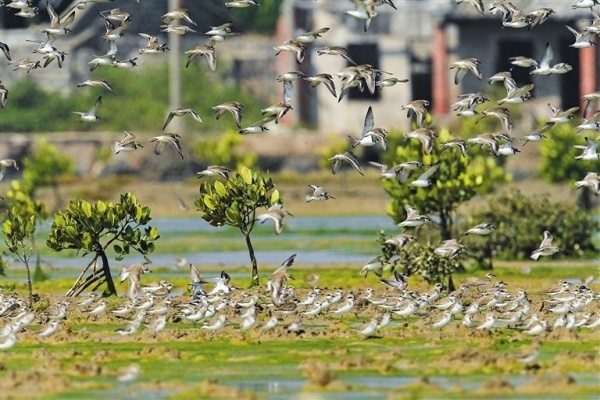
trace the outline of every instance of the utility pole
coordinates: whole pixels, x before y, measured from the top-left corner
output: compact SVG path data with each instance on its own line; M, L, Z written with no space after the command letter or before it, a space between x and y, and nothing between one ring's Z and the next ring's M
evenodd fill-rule
M180 35L169 31L168 36L168 45L170 49L169 60L169 111L181 107L181 80L179 63L180 57ZM171 131L179 133L182 128L181 118L174 118L169 125ZM180 9L180 0L168 0L168 11L172 12Z

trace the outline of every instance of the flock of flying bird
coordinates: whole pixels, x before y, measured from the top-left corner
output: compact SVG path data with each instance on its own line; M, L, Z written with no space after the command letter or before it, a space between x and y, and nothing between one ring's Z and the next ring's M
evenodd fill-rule
M374 289L368 289L360 296L340 289L332 292L315 287L301 298L300 293L287 283L291 276L288 271L296 259L294 254L273 273L267 284L266 292L242 293L229 283L229 275L224 271L209 292L204 290L205 281L191 263L191 300L177 299L171 292L174 286L165 281L142 285L141 277L150 271L147 265L135 264L121 271L120 280L130 283L126 302L109 311L107 301L93 292L79 302L83 315L95 318L104 314L122 317L133 314L125 327L115 331L120 335L136 334L143 324L155 335L165 327L168 320L203 324L202 329L217 331L235 318L243 332L255 328L260 314L269 314L259 329L266 331L280 326L286 315L294 316L286 325L287 332L300 333L306 329L302 319L326 315L339 317L371 307L377 310L375 317L355 329L366 338L388 325L393 314L405 318L430 314L437 317L429 326L441 329L462 313L462 325L480 330L502 327L520 328L528 335L541 335L550 325L549 315L557 315L553 327L596 329L600 324L600 316L587 311L600 297L584 284L576 286L564 281L541 295L543 317L532 311L531 303L525 290L508 291L506 282L495 282L492 289L481 293L481 289L490 284L494 274L464 283L457 291L441 298L441 285L422 293L410 290L405 276L396 271L391 279L380 279L389 288L383 298L375 299ZM290 71L276 77L283 87L283 101L262 109L264 118L242 129L242 104L232 101L212 107L217 119L230 112L241 135L265 132L269 122L279 123L292 107L294 81L304 80L313 87L324 86L339 102L352 90L382 90L408 80L383 76L391 75L368 64L357 65L341 45L316 48L316 54L342 57L351 65L334 75L342 79L339 95L332 74L325 73L309 76L299 71ZM493 156L516 155L510 112L503 104L518 104L531 99L533 83L519 87L508 71L495 73L489 80L490 84L503 83L507 95L495 106L480 112L475 107L489 101L484 91L461 95L452 108L462 117L497 118L501 123L503 132L481 134L474 138L453 140L442 144L442 152L456 147L465 158L469 144L487 148ZM0 317L6 322L0 334L3 339L0 349L10 348L18 342L18 334L37 319L50 322L39 334L41 339L53 335L70 312L71 300L60 302L38 316L16 294L0 295ZM54 47L58 38L69 33L77 12L89 3L104 3L112 0L88 0L79 2L60 18L48 2L45 7L51 19L50 27L42 30L46 37L32 53L42 55L42 60L21 59L10 63L28 73L38 68L47 68L55 59L61 68L68 54ZM108 43L108 53L91 59L89 68L134 68L139 58L117 59L117 43L131 24L132 14L116 8L98 12L107 30L103 36ZM554 12L549 8L524 13L507 0L492 2L488 12L502 14L502 25L508 28L533 28L544 23ZM426 125L429 101L418 99L401 106L415 122L416 130L405 133L404 138L420 140L423 155L431 154L438 134ZM216 44L237 33L229 22L207 30L208 42L188 51L186 67L200 57L206 57L209 71L215 72L217 63ZM552 64L554 53L549 43L542 61L516 57L510 60L515 67L532 68L530 75L566 74L573 68L565 63ZM327 27L307 32L274 47L275 53L288 52L301 64L310 45L331 29ZM379 145L385 151L387 130L375 126L373 109L369 106L360 136L351 138L350 147ZM598 0L579 0L573 8L590 8L593 23L580 32L568 27L575 35L574 47L580 49L593 46L592 38L600 33L600 19L594 7ZM600 104L600 91L583 95L583 120L576 130L600 132L600 111L591 112ZM355 8L347 11L348 15L363 20L365 32L377 14L377 7L396 7L392 0L354 0ZM552 116L541 128L518 139L526 143L544 140L544 133L554 125L571 121L579 110L577 106L565 111L551 105ZM180 21L196 27L188 11L183 9L163 15L162 32L182 34L198 32ZM392 167L372 162L381 172L381 177L407 183L412 171L426 166L422 161L407 161ZM482 81L478 58L468 58L448 65L457 72L454 80L457 85L470 73ZM333 175L346 163L362 175L362 167L351 149L331 157ZM171 145L183 160L178 132L152 137L157 155ZM406 203L407 218L397 225L405 229L414 229L432 220ZM276 234L281 233L286 212L279 203L257 217L259 221L273 220ZM434 252L441 257L455 258L467 248L458 239L444 241ZM125 131L122 139L114 142L111 147L115 154L143 147L132 132ZM541 245L530 256L534 260L557 253L561 249L552 243L552 233L545 231ZM170 49L156 36L138 33L148 41L147 47L139 50L140 55L164 53ZM579 145L583 152L575 158L584 161L598 160L598 141L586 136L587 146ZM431 178L444 164L431 165L409 185L423 189L432 184ZM6 7L19 10L17 15L28 18L40 11L25 0L12 0ZM174 117L189 115L200 124L203 120L193 108L178 108L169 112L162 129L166 129ZM97 114L102 104L101 95L88 112L75 112L82 123L93 123L101 119ZM306 196L306 201L336 199L322 187L311 183L312 194ZM227 167L212 165L198 175L230 179ZM598 195L600 180L597 172L591 172L575 186L588 186ZM416 239L411 234L403 233L385 242L401 249ZM366 276L370 271L382 277L383 265L378 256L360 270ZM465 234L487 235L495 229L493 225L483 223L468 230ZM92 86L116 93L107 81L89 79L77 87ZM258 7L259 3L253 0L239 0L226 3L229 8ZM0 160L0 179L8 167L19 168L13 159ZM8 91L0 82L0 106L7 106ZM468 0L480 13L485 13L481 0ZM475 324L474 316L487 310L484 322ZM10 48L1 42L0 47L10 62Z

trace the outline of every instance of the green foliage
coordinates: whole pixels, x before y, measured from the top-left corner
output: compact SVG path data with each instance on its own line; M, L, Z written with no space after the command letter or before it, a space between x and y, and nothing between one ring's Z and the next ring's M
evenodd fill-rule
M388 206L388 213L396 223L401 222L407 216L403 205L408 204L414 207L422 214L428 214L439 213L442 221L442 239L449 239L451 216L457 206L473 197L477 194L490 192L496 183L504 182L509 179L508 174L497 164L497 160L486 152L475 148L470 148L467 157L460 156L456 149L450 149L441 154L441 144L453 139L450 133L447 129L442 129L431 154L423 156L420 141L413 139L406 143L399 132L391 132L388 138L388 149L382 158L385 164L392 165L409 161L420 161L429 166L440 162L440 167L431 178L432 184L426 188L413 187L408 184L417 176L424 172L427 167L414 171L404 184L392 179L383 180L383 185L386 192L390 197L390 202Z
M200 198L195 200L195 205L203 214L202 218L212 225L217 227L228 225L239 228L243 233L249 233L253 228L255 213L258 208L270 206L279 201L279 194L271 178L242 166L235 176L230 178L224 185L219 179L212 182L208 181L200 185Z
M5 219L2 225L2 231L6 236L5 244L10 252L18 256L25 266L27 271L29 294L30 299L33 298L29 261L31 253L34 248L34 234L37 226L48 216L43 203L35 200L27 193L22 188L18 181L11 181L11 188L7 193L8 211Z
M554 237L553 244L559 247L566 256L575 256L594 255L598 252L591 239L600 229L600 223L593 218L590 214L576 207L569 206L540 197L528 197L517 191L513 191L493 197L488 202L489 208L474 213L470 225L481 223L492 223L497 228L486 239L466 244L471 254L489 251L494 258L511 259L528 259L532 251L538 248L543 238L543 232L548 229Z
M75 249L86 253L98 251L98 246L105 249L112 244L118 260L122 260L132 249L142 254L148 260L146 255L153 252L155 246L154 243L159 237L157 228L148 226L142 232L141 227L148 224L151 219L149 207L140 205L135 196L131 193L121 194L120 203L115 204L102 201L91 204L83 200L72 200L66 210L56 213L46 245L52 250L57 252L67 249Z
M348 149L348 141L339 137L334 135L330 135L328 145L317 149L318 163L320 168L324 169L329 170L331 169L332 161L329 159L337 154L342 153Z
M379 231L379 242L382 247L382 252L384 260L392 265L392 269L401 271L408 276L420 276L431 285L436 283L440 283L449 290L454 290L454 285L452 279L452 273L464 272L464 266L455 258L451 259L447 257L442 257L434 253L435 246L428 242L424 244L417 242L410 243L400 251L394 246L385 245L385 241L390 238L386 236L385 231Z
M258 266L250 238L250 234L254 226L257 209L270 206L281 201L278 191L273 183L271 178L242 166L235 175L223 183L219 180L207 181L200 185L200 198L194 200L194 204L202 214L202 218L213 226L220 227L226 225L237 227L244 234L252 265L252 275L251 286L258 284Z
M5 242L9 251L16 254L21 250L23 252L28 255L31 251L31 247L26 248L29 243L30 243L36 228L36 222L35 215L20 214L15 206L8 211L6 220L3 222L2 229L3 233L8 237Z
M105 79L117 91L118 95L100 89L87 87L74 89L67 95L49 92L44 90L32 80L21 80L10 87L11 96L9 104L3 111L0 120L0 131L9 132L92 131L115 131L130 130L134 132L145 131L155 131L162 127L169 111L168 71L166 62L157 64L141 66L132 70L125 70L114 68L98 68L93 74L92 79ZM234 100L244 104L246 111L243 119L253 121L260 119L260 105L258 100L232 83L228 83L226 76L227 65L220 61L219 68L215 74L207 71L206 65L195 63L184 69L185 61L182 57L181 66L181 106L194 108L203 119L202 125L185 117L182 121L188 131L219 131L228 126L236 126L231 119L216 121L212 116L213 111L211 107L224 102ZM95 123L80 123L74 111L85 112L92 108L99 95L103 96L102 104L98 111L99 121Z
M542 158L539 169L542 176L545 180L552 183L569 182L574 182L581 179L589 172L597 170L597 162L589 160L577 160L574 158L582 152L573 146L578 145L586 145L583 135L576 134L573 128L570 124L558 124L545 133L548 138L540 142L540 153Z
M15 214L27 219L31 216L36 217L36 223L41 224L43 220L47 218L48 214L45 205L41 202L33 199L30 194L19 181L13 180L11 183L11 188L7 191L5 200L8 210L15 210Z
M233 9L229 12L234 16L236 23L235 27L244 32L253 32L264 35L270 35L275 33L283 2L280 0L260 0L260 7L250 7L242 9ZM220 0L212 0L222 7L224 3Z
M71 111L85 111L78 109L78 104L87 104L79 93L72 96L60 96L44 90L32 79L22 79L10 87L10 100L6 108L2 110L2 118L0 118L0 132L30 132L63 131L71 130L76 120ZM94 103L90 103L89 109Z
M23 173L23 188L29 194L34 195L36 188L52 185L56 185L60 176L73 173L74 167L72 159L65 155L59 152L55 146L49 144L44 140L39 140L36 145L36 150L29 156L23 159L24 172Z
M235 131L231 129L226 129L223 135L216 137L201 138L196 144L195 149L195 155L198 161L202 164L209 164L229 167L233 169L244 165L251 169L255 165L257 156L249 153L243 154L236 152L236 148L240 146L244 138Z

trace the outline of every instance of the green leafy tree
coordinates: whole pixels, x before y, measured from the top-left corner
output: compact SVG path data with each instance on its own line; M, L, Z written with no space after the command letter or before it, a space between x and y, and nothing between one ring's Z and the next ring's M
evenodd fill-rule
M151 262L146 255L154 251L154 242L160 237L157 228L148 226L142 231L142 227L149 223L151 219L151 209L147 206L140 205L135 196L131 193L121 194L120 203L114 204L101 201L91 204L83 200L72 200L66 210L56 213L46 245L52 250L57 252L67 249L74 249L85 254L94 253L94 257L78 278L72 288L67 292L67 296L77 296L89 286L95 284L92 291L97 289L101 284L106 283L105 295L116 295L116 291L112 277L106 252L110 245L116 254L116 260L121 261L132 249L143 255L147 262ZM85 273L99 258L102 262L102 271L93 270L84 280Z
M418 175L425 171L413 171L407 181L403 185L394 179L383 179L383 186L390 199L388 206L388 212L397 224L407 216L403 205L408 204L414 207L422 214L438 214L441 232L441 239L446 240L452 238L453 230L453 214L459 205L469 200L477 194L490 192L496 183L507 181L509 177L503 168L498 165L496 159L486 151L476 148L469 148L467 157L462 157L457 149L450 149L441 154L442 148L441 144L453 139L448 129L441 129L433 150L430 155L423 155L420 142L413 138L407 144L398 132L390 133L388 143L388 150L383 156L384 164L393 165L408 161L420 161L428 165L439 163L440 167L431 178L431 185L425 188L410 186L410 182Z
M7 199L9 204L9 208L5 219L2 225L2 230L7 238L5 242L10 252L14 254L22 261L26 268L30 302L33 298L31 274L29 261L32 253L35 249L34 235L37 227L47 216L44 204L31 198L22 188L18 181L12 181L11 188L7 193Z
M208 181L200 185L200 198L195 199L195 205L202 214L202 218L213 226L220 227L226 225L238 228L244 236L252 265L251 286L259 285L258 266L250 236L256 219L256 212L259 208L268 207L280 201L279 193L270 177L264 175L259 172L253 171L245 167L241 167L235 176L230 178L224 183L218 180L212 182Z
M597 161L576 160L575 157L581 153L581 150L574 147L576 145L586 145L584 138L585 134L576 134L573 128L570 124L558 124L551 128L546 134L548 138L540 142L540 153L542 158L539 169L541 175L547 182L556 183L563 183L568 182L571 186L577 181L582 179L589 172L597 171ZM585 209L592 209L591 191L586 187L581 189L578 202L581 207Z
M31 155L23 159L24 172L23 173L23 189L32 196L35 196L35 192L38 188L46 186L51 186L54 194L55 204L55 209L60 208L62 201L59 189L59 181L60 177L68 174L72 174L74 170L73 162L71 158L59 152L55 146L49 144L44 140L40 140L36 145L36 149Z

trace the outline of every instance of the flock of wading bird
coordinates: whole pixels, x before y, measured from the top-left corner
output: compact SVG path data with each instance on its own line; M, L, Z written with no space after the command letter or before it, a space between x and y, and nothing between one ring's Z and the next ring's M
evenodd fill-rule
M353 330L366 338L382 331L395 318L441 330L461 317L460 325L473 330L517 329L528 335L544 335L550 328L579 329L596 329L600 326L599 295L587 286L591 280L575 284L563 280L555 287L534 295L501 281L493 281L494 275L489 272L484 278L468 280L447 296L441 296L442 285L436 284L430 291L420 292L410 289L405 275L397 271L388 279L381 279L386 291L368 289L355 293L344 289L330 290L317 287L318 275L306 279L313 289L296 289L287 283L291 276L288 272L297 255L292 255L271 276L266 287L243 291L230 284L230 277L224 270L218 278L205 280L191 263L191 297L172 294L173 284L163 280L142 285L141 277L150 271L147 265L135 264L121 271L120 279L129 283L126 299L116 308L109 308L107 301L93 292L80 299L73 308L70 298L55 304L42 313L34 312L17 293L0 294L0 316L4 322L0 349L9 349L18 342L21 335L37 336L41 341L59 331L63 321L69 318L122 319L127 321L114 335L135 335L143 325L155 336L171 322L189 323L209 331L216 331L228 326L245 331L263 332L278 329L299 335L323 326L303 322L343 317L348 314L373 316L363 324L353 323ZM567 122L578 116L579 107L563 110L550 105L552 116L538 130L519 138L512 137L513 120L505 104L520 104L532 98L533 83L519 87L508 71L501 71L488 78L490 84L503 83L507 95L485 111L477 111L476 106L490 101L484 91L460 95L453 108L461 117L498 118L503 131L442 143L442 152L454 148L460 151L457 157L467 157L468 144L488 149L492 156L512 156L520 151L512 145L517 138L525 144L546 139L544 133L554 125ZM242 129L242 104L232 100L212 107L217 119L229 112L242 135L268 131L267 124L278 123L290 111L294 82L303 79L314 88L322 84L340 102L350 90L368 90L373 93L406 81L368 64L357 65L341 45L316 48L316 54L343 57L350 66L335 74L341 81L338 95L334 77L327 73L309 76L297 70L276 76L283 86L283 101L262 109L263 119ZM32 52L42 60L23 59L12 62L8 43L0 43L1 48L15 70L31 71L47 67L55 60L60 68L67 59L67 53L57 49L61 36L70 34L69 26L89 3L110 3L110 0L80 1L60 18L50 4L45 4L52 23L41 31L47 35ZM118 59L117 44L130 26L133 15L114 7L98 13L106 29L103 37L108 43L108 52L89 61L90 68L134 68L139 58ZM525 13L507 1L494 1L488 9L491 14L501 13L501 25L511 29L533 28L544 23L555 12L549 7ZM405 139L419 139L424 156L432 153L438 134L426 126L429 100L416 99L401 106L416 123L418 129L405 133ZM391 167L371 162L381 170L381 177L407 183L413 171L425 167L425 172L407 184L426 189L442 164L427 165L414 159ZM216 71L218 43L237 33L228 21L205 32L208 42L187 51L186 68L199 57L205 57L210 71ZM516 56L510 62L517 68L531 68L530 75L567 74L573 67L564 63L553 64L554 49L548 44L542 61ZM572 8L589 8L592 23L580 31L567 27L576 36L572 47L583 49L594 45L593 38L600 33L600 18L596 10L597 0L580 0ZM360 136L351 139L351 147L377 145L386 148L387 129L375 127L373 111L369 106ZM276 54L290 51L301 64L308 47L331 29L325 27L302 34L275 47ZM574 133L600 131L600 111L594 111L600 102L600 91L583 95L583 120ZM163 14L162 31L181 35L197 33L195 23L186 9ZM363 20L366 32L379 7L396 7L392 0L354 0L354 8L346 11L348 15ZM478 58L467 58L448 65L456 72L454 83L459 84L469 73L482 80ZM151 138L158 156L170 145L183 159L179 133L166 133ZM333 175L347 164L362 175L364 171L351 149L331 158ZM148 42L147 47L139 49L140 57L149 57L170 50L157 36L139 32ZM144 148L132 132L126 131L123 138L113 143L111 149L116 154ZM541 245L530 255L534 260L560 252L549 231L544 231ZM276 234L281 233L286 212L279 203L258 217L259 221L273 220ZM466 249L459 239L443 241L434 252L441 257L454 258ZM411 229L432 221L406 203L407 218L398 226ZM587 136L576 159L586 162L598 160L597 141ZM17 15L27 19L40 11L25 0L14 0L3 5L18 10ZM101 95L88 112L73 111L83 123L97 123L103 99ZM170 111L163 126L163 132L174 117L189 115L200 124L203 120L193 108L179 108ZM600 180L597 172L591 172L575 184L577 188L588 186L598 196ZM210 176L227 180L230 172L227 167L212 165L198 173L199 177ZM313 193L306 196L306 201L335 199L323 187L310 183ZM377 256L362 268L361 274L372 272L381 277L385 266ZM385 242L400 249L416 239L413 235L403 233ZM107 81L90 79L80 83L78 87L90 86L117 93ZM495 229L493 225L483 223L468 230L464 234L487 235ZM225 3L228 8L259 7L255 0L239 0ZM2 178L7 167L19 168L13 159L0 160ZM7 106L8 90L0 83L1 107ZM532 362L540 351L537 345L521 361ZM37 321L45 325L36 333L27 333L26 328ZM468 0L480 13L486 13L481 0Z

